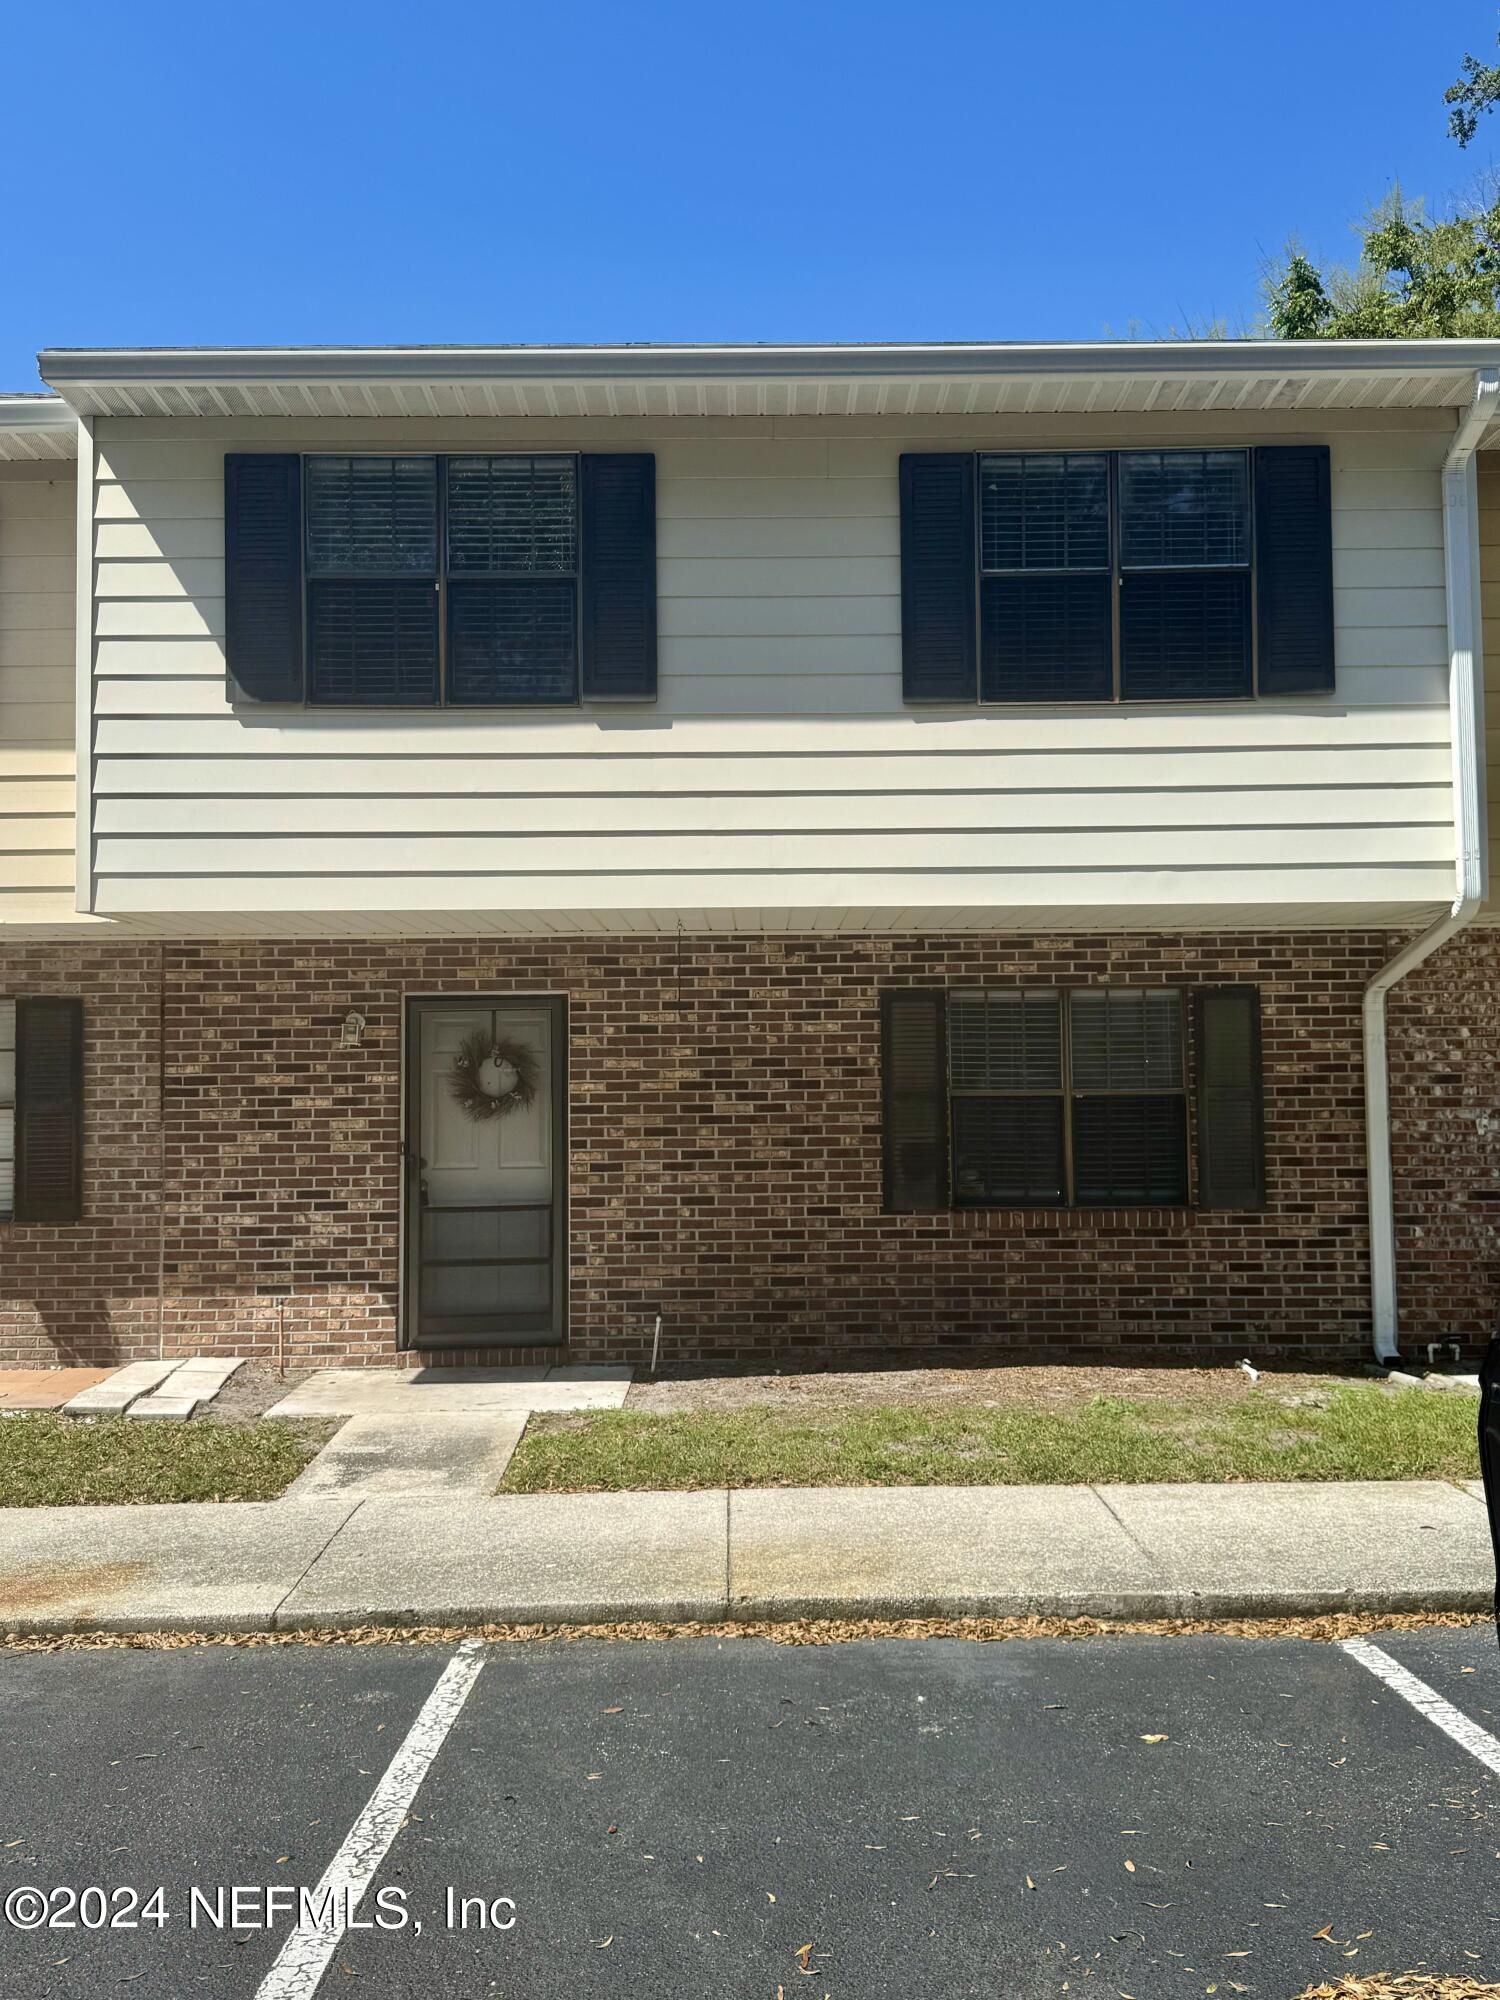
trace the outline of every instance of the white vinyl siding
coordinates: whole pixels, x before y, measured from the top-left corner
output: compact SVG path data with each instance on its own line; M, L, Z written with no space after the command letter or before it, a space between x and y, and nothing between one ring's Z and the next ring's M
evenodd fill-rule
M485 930L614 929L733 924L870 926L1411 921L1450 899L1453 861L1439 481L1446 413L1324 416L1316 432L1292 418L1031 419L709 419L668 424L462 423L440 438L416 423L100 421L95 533L98 599L93 681L95 909L201 927L220 915L228 928L440 929L449 914ZM1333 448L1337 694L1240 705L909 710L901 704L897 464L901 451L992 446L1283 441L1324 437ZM487 449L654 450L658 475L660 699L641 709L443 713L230 706L223 666L222 469L224 450Z
M0 924L75 922L75 730L76 480L71 465L0 464Z

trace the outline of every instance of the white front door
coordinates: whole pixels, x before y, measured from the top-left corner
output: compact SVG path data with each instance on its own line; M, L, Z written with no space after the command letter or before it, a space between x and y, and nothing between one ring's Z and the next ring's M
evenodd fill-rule
M414 1002L416 1088L410 1109L416 1149L408 1239L416 1253L414 1341L462 1345L560 1339L555 1157L558 1144L553 1084L554 1007L547 1002L505 1001L489 1003ZM520 1045L532 1053L535 1097L487 1117L477 1116L454 1095L455 1060L468 1039L477 1035Z

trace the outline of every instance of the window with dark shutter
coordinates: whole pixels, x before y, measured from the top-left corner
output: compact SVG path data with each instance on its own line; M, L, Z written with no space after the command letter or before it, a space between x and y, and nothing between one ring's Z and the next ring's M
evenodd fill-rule
M647 701L655 699L657 687L657 616L655 460L648 454L588 454L582 458L582 692L588 700Z
M16 1012L15 1001L0 999L0 1220L9 1220L13 1213L14 1192Z
M910 702L1222 701L1327 690L1333 686L1333 608L1327 447L1300 446L910 455L901 460L903 688Z
M81 1219L83 1208L83 1002L75 998L34 997L15 1003L14 1217L17 1222L69 1222Z
M343 453L322 455L242 454L225 459L227 640L232 692L245 698L350 707L559 705L586 699L652 700L656 689L655 481L650 454L474 453L440 456Z
M225 651L231 699L254 702L301 703L303 699L302 463L296 454L227 454L225 460Z
M1197 1086L1198 1193L1201 1206L1214 1208L1258 1208L1265 1205L1265 1186L1259 996L1252 986L1200 990L1196 996L1194 1046Z
M975 576L975 462L972 453L904 454L899 465L903 695L908 702L973 703L977 696Z
M940 1211L948 1206L947 1087L944 1041L945 995L939 990L920 989L882 993L882 1108L885 1207L891 1211Z

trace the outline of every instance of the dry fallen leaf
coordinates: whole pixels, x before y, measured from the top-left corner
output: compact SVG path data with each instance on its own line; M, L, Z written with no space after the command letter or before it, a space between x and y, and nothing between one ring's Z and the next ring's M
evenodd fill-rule
M1123 1865L1126 1871L1132 1873L1136 1872L1136 1867L1133 1860L1126 1858Z
M1159 1734L1144 1734L1138 1739L1147 1744L1157 1744L1170 1740L1165 1733Z

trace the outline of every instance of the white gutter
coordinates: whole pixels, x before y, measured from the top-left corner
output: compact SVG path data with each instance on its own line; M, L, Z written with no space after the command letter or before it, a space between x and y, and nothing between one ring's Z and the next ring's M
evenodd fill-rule
M1322 375L1404 372L1441 378L1500 366L1500 339L1472 340L1263 340L1072 343L914 343L790 345L734 343L553 346L282 347L43 350L37 359L41 379L64 392L81 388L161 383L193 385L354 382L786 380L1102 375L1132 378L1270 374L1284 382Z
M1449 911L1408 942L1369 982L1363 1000L1366 1123L1374 1353L1381 1364L1399 1359L1396 1256L1387 1045L1387 995L1397 983L1474 920L1488 889L1482 654L1475 450L1500 406L1500 374L1491 368L1476 374L1474 398L1458 426L1443 467L1442 484L1446 608L1450 659L1449 690L1456 854L1455 898Z

